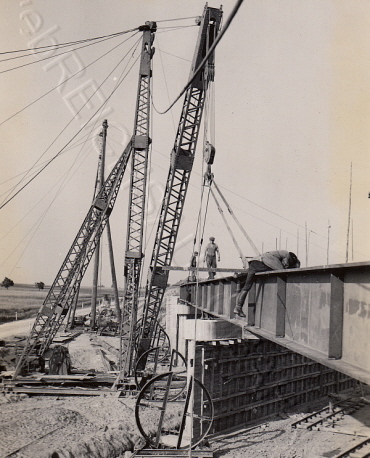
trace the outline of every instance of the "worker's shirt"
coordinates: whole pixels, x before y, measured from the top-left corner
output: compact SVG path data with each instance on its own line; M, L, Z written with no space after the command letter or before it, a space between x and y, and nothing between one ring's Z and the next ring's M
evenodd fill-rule
M251 260L257 260L261 261L270 268L274 270L281 270L287 268L289 265L288 259L289 257L289 252L285 250L280 250L276 251L272 251L264 253L257 257Z
M218 252L218 245L214 243L209 243L206 247L205 251L205 255L208 256L216 256L216 252Z

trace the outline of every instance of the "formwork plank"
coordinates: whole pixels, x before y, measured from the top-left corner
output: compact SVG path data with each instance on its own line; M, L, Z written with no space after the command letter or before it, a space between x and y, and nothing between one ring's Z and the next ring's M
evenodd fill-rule
M213 432L226 430L232 427L267 417L278 412L282 409L317 400L330 393L343 391L353 387L354 380L344 375L330 369L297 353L290 351L270 341L264 340L258 343L245 342L231 346L224 346L212 347L206 344L197 345L197 353L202 356L202 361L196 358L196 364L201 366L203 380L212 397L215 411Z

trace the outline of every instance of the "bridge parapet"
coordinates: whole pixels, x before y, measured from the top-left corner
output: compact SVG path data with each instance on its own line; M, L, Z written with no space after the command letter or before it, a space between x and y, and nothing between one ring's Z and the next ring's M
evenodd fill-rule
M228 277L182 285L180 289L180 298L210 314L233 322L254 333L269 339L366 383L370 383L370 262L365 262L267 272L257 274L255 283L248 295L244 309L247 315L246 319L235 319L233 312L238 294L247 275Z

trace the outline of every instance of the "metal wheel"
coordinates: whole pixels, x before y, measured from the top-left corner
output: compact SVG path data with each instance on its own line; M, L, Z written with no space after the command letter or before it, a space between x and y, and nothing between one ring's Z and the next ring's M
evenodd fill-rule
M186 387L186 381L187 365L184 357L177 351L173 349L170 357L160 360L161 347L155 347L144 352L137 361L135 369L135 382L137 387L141 389L147 382L157 375L169 372L173 372L177 382L178 381L182 381L178 388L177 393L173 394L170 400L173 400L180 396Z
M180 449L196 447L208 433L212 424L214 413L212 401L208 392L202 383L192 377L187 378L186 389L180 399L171 402L170 398L176 390L176 376L172 371L155 377L146 384L141 391L136 402L135 415L138 428L151 448L169 448Z
M157 322L156 322L151 341L151 348L160 347L159 357L159 361L163 361L169 356L171 348L170 344L170 340L167 334L161 325ZM136 322L135 343L135 348L139 349L139 342L142 326L143 328L143 317Z

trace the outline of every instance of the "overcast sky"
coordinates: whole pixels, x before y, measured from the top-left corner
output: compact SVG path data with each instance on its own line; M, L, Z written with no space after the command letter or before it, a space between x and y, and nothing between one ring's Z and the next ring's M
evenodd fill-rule
M329 264L345 263L349 207L350 169L352 161L352 199L349 262L369 261L370 185L370 0L245 0L216 51L215 104L215 179L239 219L259 250L289 249L298 253L304 266L326 265L329 234ZM78 45L66 48L67 53L57 56L63 50L0 62L1 111L0 115L1 155L0 202L6 201L25 172L55 156L78 132L110 94L121 77L133 66L130 72L99 114L87 124L60 156L1 210L0 277L8 276L17 283L52 282L91 204L98 158L97 138L103 119L108 119L107 173L118 158L132 133L137 88L139 47L134 51L139 35L131 33L83 48ZM153 68L152 146L146 260L150 260L159 205L162 198L182 100L166 115L157 114L169 106L186 83L198 33L194 18L202 14L205 2L198 0L105 1L75 0L22 1L2 0L1 52L12 51L97 37L134 28L149 20L158 21ZM203 133L202 127L174 262L177 266L189 262L200 207ZM221 266L240 268L242 263L215 205L211 200L204 235L205 239L213 235L221 249ZM121 286L126 231L128 178L127 172L111 223L118 279ZM107 259L107 241L103 240L102 283L110 285L110 271ZM254 252L238 230L232 226L245 255L252 256ZM224 21L228 17L236 1L223 0ZM80 70L78 74L54 90L62 81ZM183 274L171 274L170 281L177 281ZM83 283L91 284L90 268ZM3 59L26 53L2 54ZM96 91L87 105L82 103ZM209 6L220 7L218 3L209 2Z

